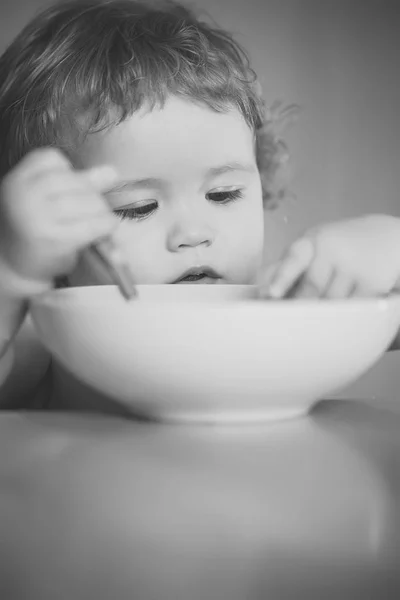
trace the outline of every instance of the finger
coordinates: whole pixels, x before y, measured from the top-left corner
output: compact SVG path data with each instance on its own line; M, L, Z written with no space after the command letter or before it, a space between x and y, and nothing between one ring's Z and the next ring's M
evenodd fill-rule
M304 284L308 286L309 288L314 290L314 295L323 296L331 283L334 276L334 270L328 260L316 257L312 262L308 270L305 274L304 279L305 279Z
M283 297L287 292L306 271L312 262L314 255L314 247L311 239L307 238L301 238L294 243L281 261L269 286L269 295L273 297Z
M102 165L83 171L81 171L81 175L92 188L99 192L103 192L104 193L111 190L110 189L117 184L119 178L116 169L110 165Z
M118 220L112 215L99 217L86 222L77 223L70 231L69 235L72 244L79 250L80 250L102 238L113 234L118 226Z
M279 265L280 264L275 262L268 265L260 272L258 276L257 283L260 285L268 285L273 277Z
M331 299L336 299L347 298L351 297L355 289L355 284L353 279L347 275L339 273L335 273L333 278L325 293L325 297Z
M334 271L331 265L326 261L322 259L315 259L311 264L309 269L287 293L288 297L297 298L324 297L327 289L329 288L334 276Z
M66 155L56 148L50 147L42 147L34 150L25 155L13 170L13 173L17 174L25 179L38 176L43 173L51 171L55 169L66 171L71 169L71 164Z
M377 294L375 290L374 290L370 287L366 285L361 283L358 283L354 285L351 295L351 297L360 297L362 298L373 297L377 296Z
M83 196L83 194L92 195L95 191L98 196L97 190L94 190L92 185L76 171L71 169L67 171L54 170L50 172L41 172L37 174L34 180L29 182L30 187L29 190L31 194L36 194L43 198L48 202L63 201L69 196L72 198L77 195Z
M92 215L100 215L112 211L105 197L90 184L87 177L84 178L75 171L71 170L67 172L54 171L50 173L42 173L37 176L31 188L32 194L44 199L46 209L52 211L57 220L73 220ZM112 181L112 174L107 172L99 177L103 177L103 182L108 181Z
M52 203L52 207L54 218L59 225L67 225L81 221L103 216L112 215L116 219L110 207L105 200L100 194L80 193L65 196Z
M286 297L291 298L298 298L296 299L305 298L317 298L321 297L320 291L316 285L310 280L305 276L298 280L294 286L288 291Z
M276 271L279 267L279 263L274 263L269 265L264 269L260 273L257 278L256 284L258 288L259 297L269 297L269 287L271 282L275 275Z
M51 150L49 157L53 159L42 168L37 165L34 175L34 181L35 187L43 186L43 190L47 193L71 192L84 189L100 192L108 191L111 188L118 182L118 175L114 167L107 165L98 166L85 170L74 170L71 166L69 162L60 155L53 155ZM33 156L32 163L36 160ZM45 156L48 151L44 152Z

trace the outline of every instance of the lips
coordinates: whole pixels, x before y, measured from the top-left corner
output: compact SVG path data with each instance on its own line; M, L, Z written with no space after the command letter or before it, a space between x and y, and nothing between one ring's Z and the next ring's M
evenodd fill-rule
M219 279L221 279L221 277L215 270L210 267L206 266L197 267L191 268L186 271L177 279L171 282L175 284L182 283L211 283L215 282Z

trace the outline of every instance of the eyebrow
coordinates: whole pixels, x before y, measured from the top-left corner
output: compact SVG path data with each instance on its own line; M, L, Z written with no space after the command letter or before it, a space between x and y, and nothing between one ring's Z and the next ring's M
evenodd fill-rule
M150 178L145 178L123 181L114 186L109 192L117 192L128 189L158 189L165 190L169 185L167 180L161 178L149 177ZM204 178L206 181L229 172L237 172L254 173L256 170L256 165L249 163L231 162L223 165L209 168L204 174Z
M207 170L205 177L207 179L229 172L233 172L237 171L241 172L254 173L256 170L256 165L249 163L231 162L217 167L213 167Z

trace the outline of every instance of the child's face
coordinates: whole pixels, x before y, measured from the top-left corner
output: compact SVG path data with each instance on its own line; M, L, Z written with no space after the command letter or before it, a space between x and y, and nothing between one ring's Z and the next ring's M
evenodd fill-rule
M253 133L237 110L227 113L217 113L206 107L171 96L163 108L148 112L140 111L110 130L89 136L78 156L80 165L85 168L101 164L110 164L116 167L120 177L120 185L107 195L113 210L125 208L118 234L129 261L136 283L148 284L177 282L189 268L200 272L210 270L214 277L190 278L201 283L252 283L262 261L264 226L261 183L256 164ZM72 285L92 284L98 282L98 278L82 260L71 278Z

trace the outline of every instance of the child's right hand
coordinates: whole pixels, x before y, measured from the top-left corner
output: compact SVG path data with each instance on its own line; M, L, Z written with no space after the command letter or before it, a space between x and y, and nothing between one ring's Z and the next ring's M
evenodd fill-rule
M3 178L0 188L0 278L2 262L4 268L22 280L40 284L50 284L55 277L69 273L73 268L81 251L95 240L112 233L118 223L102 194L116 183L117 175L111 167L105 166L83 171L74 170L67 159L59 150L46 148L33 151L23 158L19 164Z

